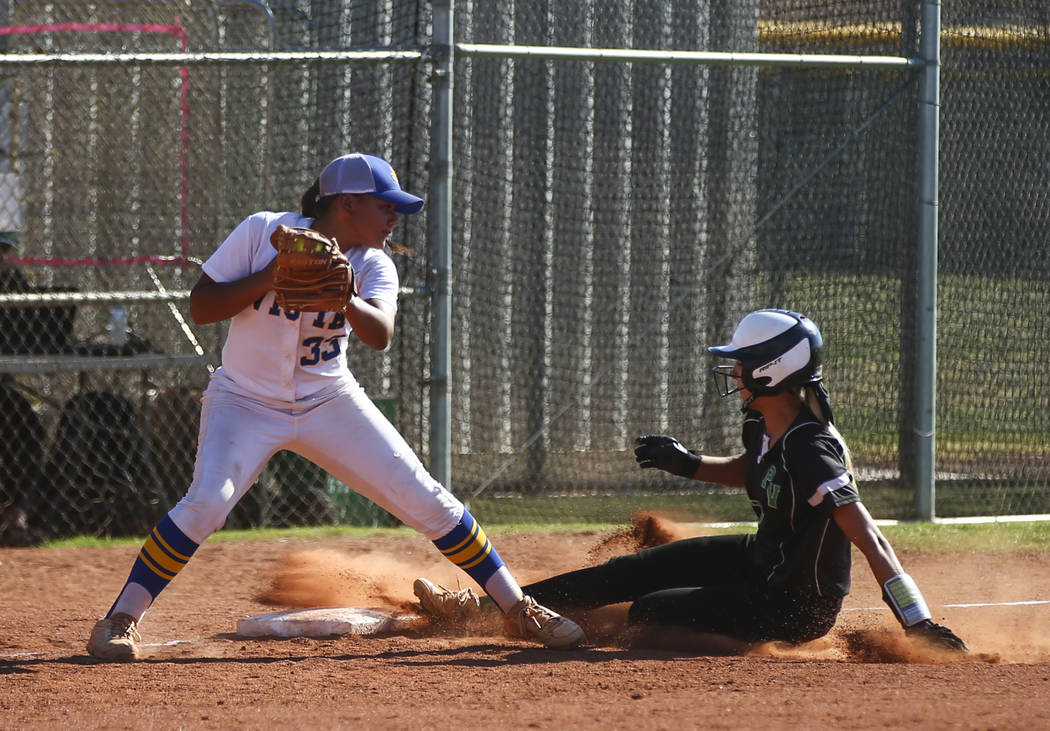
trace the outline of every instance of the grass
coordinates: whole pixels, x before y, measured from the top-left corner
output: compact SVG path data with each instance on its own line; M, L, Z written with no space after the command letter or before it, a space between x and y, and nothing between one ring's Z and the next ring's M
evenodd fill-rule
M208 543L221 542L273 541L308 541L333 540L381 537L408 537L421 535L407 526L391 527L341 526L319 526L315 527L276 528L261 528L246 530L221 530L208 539ZM502 535L514 535L536 533L561 533L567 535L610 532L624 528L622 523L579 523L549 523L545 524L523 523L500 524L494 531ZM42 548L69 547L138 546L144 541L145 536L117 537L79 536L48 541L42 544Z
M625 524L637 510L659 511L675 520L686 522L713 522L746 521L754 519L754 514L745 496L738 490L713 489L678 493L650 493L585 495L510 497L488 497L471 500L469 507L472 513L485 525L527 524L531 523L554 524L565 522L591 524Z
M995 462L1041 455L1050 436L1050 422L1045 408L1032 408L1047 401L1039 379L1029 378L1032 363L1046 361L1048 331L1045 318L1046 283L1026 278L949 273L938 278L937 367L937 444L939 460L972 458L974 444L983 445L982 458L994 469ZM841 409L839 426L858 457L865 459L896 451L899 427L897 395L901 387L902 362L915 356L901 352L900 283L895 276L879 274L823 274L818 282L810 272L794 272L784 282L785 296L793 308L808 313L822 326L827 342L826 358L832 395L847 396L848 409Z
M1050 547L1050 521L1034 521L1030 522L965 524L907 523L882 527L883 532L896 550L912 552L994 553L1017 552L1046 552Z
M267 540L317 540L351 538L363 538L377 535L414 535L415 531L406 527L386 528L341 525L282 528L265 528L234 530L221 530L208 539L208 543ZM77 536L77 537L58 539L44 543L43 547L79 547L140 545L146 537L109 537Z
M1050 521L969 524L903 523L883 526L882 530L897 551L933 553L962 553L1045 552L1050 550ZM420 535L408 527L380 528L345 526L282 528L219 531L208 542L219 542L292 540L305 541L364 538L377 536L406 537ZM509 523L490 526L489 532L495 536L546 533L579 534L602 534L625 528L625 523L594 522L590 523L553 523L539 524ZM86 536L49 542L44 547L84 547L140 545L144 537L102 538ZM729 533L752 532L754 527L702 528L703 533Z

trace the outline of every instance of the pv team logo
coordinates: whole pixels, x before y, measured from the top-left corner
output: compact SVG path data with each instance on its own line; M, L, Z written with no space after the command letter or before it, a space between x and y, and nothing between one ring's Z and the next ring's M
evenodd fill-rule
M765 491L769 508L776 509L778 505L779 494L781 490L781 486L774 481L776 473L776 466L771 466L763 478L761 485L762 489Z

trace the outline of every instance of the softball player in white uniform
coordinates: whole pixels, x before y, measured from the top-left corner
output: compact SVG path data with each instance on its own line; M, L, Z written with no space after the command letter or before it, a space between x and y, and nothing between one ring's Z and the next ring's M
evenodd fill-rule
M372 348L386 349L393 336L399 282L394 264L382 248L400 214L420 212L423 200L402 190L389 163L374 156L355 153L332 160L302 198L301 213L256 212L240 223L205 263L202 276L191 292L191 317L200 324L232 318L219 367L204 394L194 478L188 492L156 526L138 554L127 581L107 615L96 623L87 647L90 653L106 661L138 658L138 625L147 609L209 535L221 528L230 511L256 480L270 457L284 448L304 456L432 540L449 559L466 571L497 603L520 634L553 647L573 647L585 639L579 626L526 598L485 534L460 501L428 473L414 452L364 392L347 367L346 344L351 333ZM269 237L279 224L309 227L337 240L353 268L358 295L352 296L343 312L285 312L275 303L272 280L276 254Z

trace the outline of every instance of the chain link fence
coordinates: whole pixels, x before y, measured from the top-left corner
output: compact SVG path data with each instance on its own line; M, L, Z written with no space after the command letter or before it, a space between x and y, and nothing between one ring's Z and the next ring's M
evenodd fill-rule
M9 231L1 277L7 300L0 308L0 362L4 452L0 457L0 502L16 535L19 508L33 537L142 534L169 509L191 483L202 391L219 360L225 325L198 327L189 320L187 293L200 275L200 265L243 217L256 210L292 210L325 161L352 149L368 150L393 161L406 188L426 192L428 69L423 64L331 61L322 54L352 48L424 48L422 7L381 2L267 5L253 0L194 0L13 2L1 6L0 41L11 65L0 65L0 230ZM356 376L414 443L420 442L427 302L412 294L426 283L425 221L409 221L398 227L402 245L419 254L394 256L405 288L399 315L401 339L382 355L353 343L350 356ZM294 454L280 453L226 523L232 527L337 523L390 524L390 517ZM185 55L186 63L153 60L166 54ZM120 61L121 54L147 55L147 60Z
M685 519L752 519L742 495L636 470L630 445L639 433L670 432L694 449L727 453L738 446L739 414L713 394L705 345L726 340L739 317L755 307L784 306L812 316L826 336L828 380L841 429L852 446L866 501L878 518L914 518L913 433L917 290L919 82L916 68L798 68L491 57L463 52L455 57L453 151L452 487L484 522L624 520L635 508L666 509ZM239 220L256 209L290 210L326 160L354 148L390 158L407 190L428 191L431 124L430 3L70 0L42 3L5 0L0 9L0 176L0 230L12 231L2 289L33 296L0 300L3 439L0 504L21 507L35 536L144 533L182 494L191 480L201 393L218 359L225 327L190 325L186 296L206 258ZM1047 225L1050 16L1036 0L993 5L971 0L944 7L942 36L937 437L937 515L945 516L1050 513L1049 408L1037 371L1049 359ZM465 44L912 57L918 54L920 2L829 3L685 0L507 4L477 0L455 3L455 40ZM425 215L401 221L401 243L415 253L394 255L404 288L395 343L384 354L354 347L351 369L425 460L429 459L429 391L430 266ZM392 523L391 518L295 455L281 453L231 517L228 526ZM141 54L183 54L187 62L142 60ZM404 57L342 54L366 49L405 52Z

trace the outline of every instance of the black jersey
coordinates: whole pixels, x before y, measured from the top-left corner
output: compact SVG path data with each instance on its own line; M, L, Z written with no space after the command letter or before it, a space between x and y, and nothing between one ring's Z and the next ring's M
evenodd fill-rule
M746 489L759 521L752 554L756 576L772 588L798 590L823 596L845 596L850 590L851 543L831 517L835 507L860 501L853 476L846 467L844 445L804 406L795 421L774 445L769 445L763 416L757 411L748 411L743 426L743 439L748 461Z

